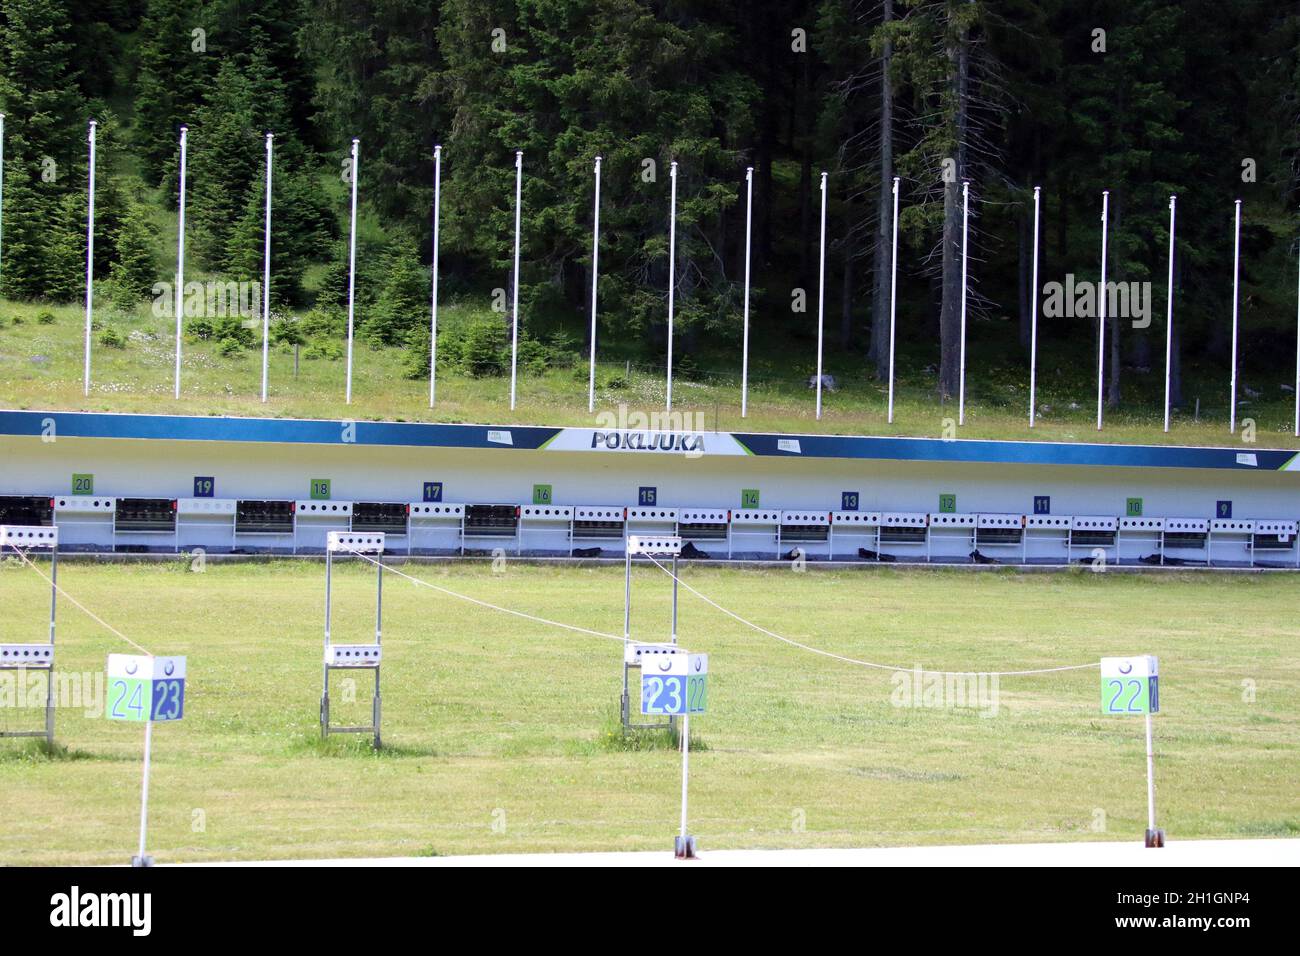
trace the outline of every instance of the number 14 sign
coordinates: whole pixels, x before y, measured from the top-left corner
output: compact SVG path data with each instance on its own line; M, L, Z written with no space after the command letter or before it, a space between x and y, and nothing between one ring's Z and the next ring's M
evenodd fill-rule
M108 690L108 708L107 715L108 719L138 722L155 722L179 720L183 719L186 669L186 657L154 657L142 655L109 654L107 666Z
M706 654L675 653L659 655L644 662L642 668L641 712L645 715L662 715L675 716L705 713L707 701L708 658Z
M1113 715L1153 714L1159 712L1158 675L1158 661L1155 656L1146 655L1127 658L1101 658L1101 704L1103 713Z

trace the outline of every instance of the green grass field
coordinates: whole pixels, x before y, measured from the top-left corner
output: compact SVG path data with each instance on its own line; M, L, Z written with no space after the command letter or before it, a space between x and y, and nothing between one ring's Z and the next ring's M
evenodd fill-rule
M632 749L616 734L621 645L505 617L390 577L385 588L384 751L376 756L356 738L317 739L324 568L319 563L215 564L196 574L185 564L68 564L59 575L68 592L154 652L189 656L187 717L156 729L149 847L160 862L215 860L670 848L678 813L679 755L665 749ZM702 849L1139 839L1146 822L1142 722L1101 716L1096 670L1001 679L996 716L970 709L902 708L891 705L892 674L853 667L774 642L683 594L680 631L686 647L710 653L710 712L693 722L692 824ZM958 572L888 569L811 571L688 568L684 575L707 595L780 633L847 655L908 667L1015 670L1095 661L1104 654L1155 653L1161 658L1163 712L1155 718L1160 822L1174 839L1300 835L1300 655L1295 654L1295 584L1285 575ZM123 863L135 849L142 727L61 711L55 757L19 740L0 740L0 864ZM622 569L459 563L411 566L412 574L485 600L611 633L621 632ZM41 640L48 589L31 570L11 561L0 566L6 640ZM64 602L60 608L59 671L102 672L106 653L131 649ZM374 573L351 565L336 574L335 640L369 640ZM634 582L634 637L662 640L668 617L668 580L647 568ZM335 718L361 721L369 712L369 674L360 674L355 702L345 706L335 684ZM38 726L41 712L0 708L4 726Z
M345 363L338 360L301 358L295 377L293 353L286 346L271 351L270 400L260 403L260 348L224 357L212 341L185 342L183 352L182 399L173 399L174 325L141 306L131 316L102 309L97 319L127 338L123 349L93 345L92 394L83 396L83 313L76 307L0 302L0 407L174 414L270 416L590 426L596 423L587 410L587 364L519 378L517 411L509 411L509 378L479 378L440 372L437 408L428 408L428 381L403 378L401 351L356 342L353 405L344 404ZM1300 447L1293 435L1293 396L1280 386L1290 375L1249 376L1243 371L1243 388L1254 382L1261 396L1241 401L1238 435L1228 434L1226 373L1187 374L1186 394L1201 401L1199 419L1193 407L1175 411L1171 433L1162 432L1163 386L1159 371L1127 378L1125 409L1107 412L1105 430L1095 429L1095 371L1061 343L1043 348L1037 399L1042 412L1034 430L1027 425L1028 372L999 352L1006 331L978 329L972 333L966 424L956 429L957 406L937 401L933 369L938 353L900 354L894 423L887 423L885 384L868 379L862 358L828 347L825 368L839 380L837 391L825 393L823 419L814 419L814 395L800 376L812 372L815 345L769 346L753 356L748 418L740 418L739 354L706 358L738 374L674 381L674 409L692 416L676 426L718 430L1204 445L1229 445L1252 439L1256 447ZM598 389L596 411L617 411L620 404L648 413L664 408L664 373L636 369L627 377L622 361L602 365L601 381L625 380L624 387ZM441 316L444 327L463 321L465 307L447 306ZM56 321L41 325L36 316L50 311Z

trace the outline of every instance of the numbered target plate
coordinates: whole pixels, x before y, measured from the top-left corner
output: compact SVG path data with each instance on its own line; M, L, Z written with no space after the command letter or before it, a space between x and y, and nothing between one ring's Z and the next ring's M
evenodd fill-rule
M1155 656L1145 655L1125 658L1102 658L1101 663L1101 707L1103 713L1113 715L1135 715L1159 712L1158 673L1158 662Z
M666 654L642 660L641 713L645 715L662 715L675 716L704 713L707 705L708 658L706 654Z
M186 673L186 657L151 657L143 655L109 654L107 668L108 690L107 719L140 722L159 722L183 719Z

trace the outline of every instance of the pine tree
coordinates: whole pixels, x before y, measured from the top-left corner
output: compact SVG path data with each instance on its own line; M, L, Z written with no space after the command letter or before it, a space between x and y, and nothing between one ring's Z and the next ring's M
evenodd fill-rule
M167 173L175 169L179 126L194 121L215 56L206 50L206 31L197 38L192 31L203 29L205 22L201 0L149 0L140 29L138 78L137 82L135 140L141 159L141 172L146 182L152 185L161 182Z
M363 326L364 333L373 340L390 345L401 343L412 329L421 328L428 323L429 301L429 275L421 268L412 240L395 244L389 256L388 268L382 292Z
M140 204L131 204L128 208L115 237L115 260L111 265L110 276L114 289L115 301L123 304L135 302L150 294L159 277L159 268L154 246L156 230L145 209Z

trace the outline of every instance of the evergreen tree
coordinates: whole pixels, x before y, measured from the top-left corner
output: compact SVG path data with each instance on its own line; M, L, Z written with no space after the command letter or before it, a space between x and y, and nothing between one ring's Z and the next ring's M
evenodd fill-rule
M122 304L133 303L151 294L154 284L159 280L159 268L154 249L156 230L145 209L139 203L128 206L115 238L115 260L112 264L110 274L116 301Z

